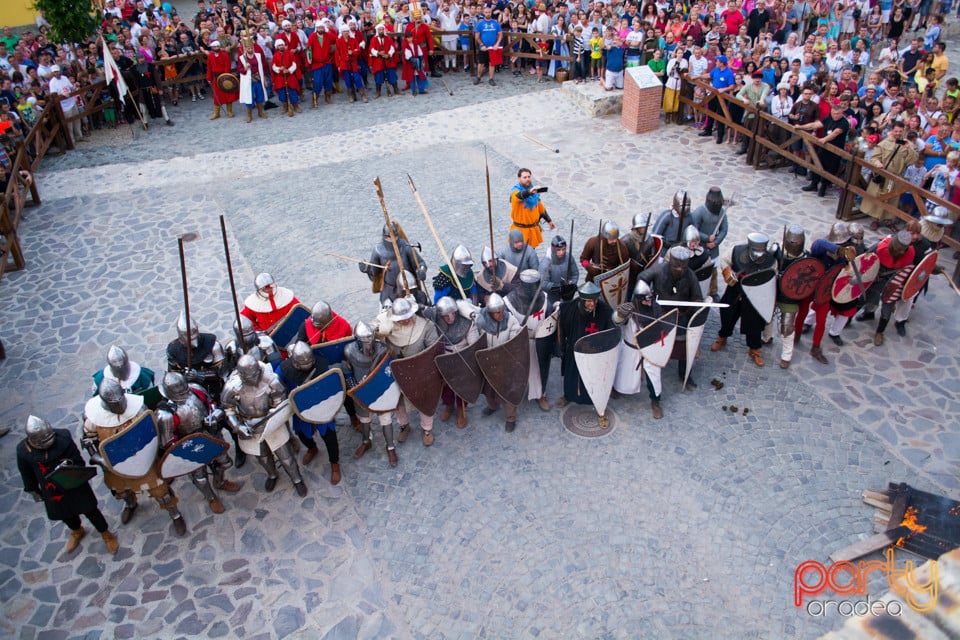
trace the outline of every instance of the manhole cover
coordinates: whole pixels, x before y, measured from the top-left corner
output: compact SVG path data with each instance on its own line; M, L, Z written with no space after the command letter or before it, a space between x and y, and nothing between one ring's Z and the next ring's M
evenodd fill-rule
M187 232L182 235L181 238L183 242L191 242L199 239L200 237L199 232L195 232L191 231L192 232Z
M614 431L618 423L617 414L610 408L606 408L606 416L609 420L609 426L601 429L598 424L598 417L596 411L592 405L585 405L571 404L564 408L561 414L561 422L567 430L576 435L587 438L593 438L605 436Z

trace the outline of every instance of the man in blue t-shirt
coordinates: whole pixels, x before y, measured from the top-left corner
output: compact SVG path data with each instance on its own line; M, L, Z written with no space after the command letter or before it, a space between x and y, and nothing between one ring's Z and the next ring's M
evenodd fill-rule
M483 19L477 22L475 31L478 50L478 67L477 76L474 81L475 86L481 82L485 65L489 68L489 83L492 87L496 85L494 78L495 65L490 63L490 48L501 48L502 30L498 21L492 19L492 7L488 5L483 8L484 15Z
M731 91L735 84L735 77L733 72L728 66L728 61L726 56L721 55L716 57L716 65L710 73L712 87L719 93L727 93ZM708 103L708 110L718 114L722 112L718 97L712 97ZM713 135L714 118L708 118L706 127L698 136L705 137ZM717 122L717 144L722 144L725 133L725 124Z

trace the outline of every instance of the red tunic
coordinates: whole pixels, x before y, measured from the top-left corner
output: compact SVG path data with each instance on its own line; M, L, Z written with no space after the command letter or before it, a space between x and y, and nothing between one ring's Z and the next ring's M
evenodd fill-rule
M332 312L332 321L325 329L320 330L315 327L311 319L305 321L305 329L309 344L313 345L336 340L347 337L352 336L351 324L334 312Z
M425 54L425 50L415 44L411 38L404 38L403 43L403 56L402 79L408 84L413 80L415 71L411 60L418 58L421 60L421 66L417 74L421 80L426 80L426 75L427 63Z
M329 34L321 31L317 31L309 36L307 45L311 58L311 70L319 69L328 64L333 64L334 60L336 44L336 38L333 34Z
M337 68L341 71L346 71L359 72L359 63L363 50L362 40L358 33L342 35L337 38L335 54Z
M214 103L218 105L229 104L238 101L239 93L226 93L219 89L215 80L222 74L231 72L231 57L227 52L214 50L208 53L207 62L207 79L213 88L214 98Z
M387 68L396 68L396 49L394 39L388 36L374 36L370 42L369 58L371 72L376 73ZM376 54L383 54L388 57L385 57Z
M299 89L299 85L298 81L301 71L300 67L297 63L296 54L288 50L275 52L272 62L272 74L274 87L278 89L281 88ZM292 67L295 69L292 73L287 74L283 71ZM281 71L277 72L278 67Z
M251 320L256 330L267 331L275 324L284 318L291 308L299 304L299 300L287 290L281 292L283 298L289 297L289 301L284 304L278 304L276 298L272 296L268 301L258 297L257 294L252 294L245 301L245 305L239 313Z
M404 33L406 39L411 39L424 50L424 55L429 55L433 49L433 38L430 28L422 22L418 25L411 22L406 25Z
M890 252L889 246L893 238L891 235L882 239L879 243L876 252L882 266L888 269L893 269L898 270L913 263L915 254L914 246L909 246L904 254L895 260Z

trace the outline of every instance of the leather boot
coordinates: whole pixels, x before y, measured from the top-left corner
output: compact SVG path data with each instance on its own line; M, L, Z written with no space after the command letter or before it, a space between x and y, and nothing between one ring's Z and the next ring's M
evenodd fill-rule
M389 465L392 467L396 467L398 464L398 458L395 449L387 449Z
M652 400L651 403L652 415L654 419L662 419L663 413L659 400Z
M432 431L428 431L421 428L422 434L422 441L424 446L431 446L434 440Z
M330 481L332 485L338 485L342 478L339 463L331 463L331 477Z
M814 359L823 364L828 364L828 361L824 355L820 346L812 346L810 352L810 354Z
M186 525L183 517L178 515L177 517L173 518L173 524L176 535L181 536L185 535L187 531Z
M355 431L360 432L362 431L362 427L361 423L356 415L352 415L350 418L351 426Z
M227 116L229 118L233 118L234 116L232 107L232 103L227 103L229 104L225 105Z
M352 103L356 102L357 98L356 97L356 92L354 89L350 89L349 92L349 101Z
M715 352L723 349L726 345L727 341L727 337L718 336L712 345L711 344L710 350Z
M81 540L85 537L86 533L85 529L81 526L79 529L72 530L64 549L65 553L71 553L77 549Z
M267 116L264 111L264 106L261 102L261 104L257 104L257 109L258 117L262 119L266 119L268 117Z
M221 106L219 105L214 105L214 112L210 119L212 121L220 118L221 110Z
M505 421L505 431L508 433L512 433L515 429L516 425L516 421Z
M216 514L220 514L224 513L225 509L222 503L219 498L215 498L209 501L209 505L212 512Z
M312 100L312 104L311 108L313 109L317 109L318 107L318 97L320 97L316 94L314 94Z
M291 103L288 103L286 109L287 114L290 118L294 117L294 111L293 107Z
M121 523L125 525L132 519L134 513L138 507L138 503L134 497L132 500L125 500L125 505L121 513Z
M363 457L368 450L372 447L372 440L363 440L359 446L356 450L353 455L355 459L359 459Z
M305 466L309 464L315 458L319 451L318 447L314 446L313 448L308 449L304 455L301 463Z
M396 83L392 83L393 92L393 96L397 96L400 92L398 88L398 84Z
M462 429L466 427L468 423L468 419L467 419L465 406L466 405L462 404L457 407L457 418L456 423L457 427Z
M445 422L449 420L453 413L454 409L453 405L443 405L441 413L439 417L441 421Z
M764 367L764 362L763 358L762 349L748 349L748 354L756 366L760 367Z
M396 437L397 441L401 443L405 442L409 436L410 432L410 428L409 424L404 424L406 425L401 425Z
M247 107L247 115L246 120L247 124L252 122L253 114L253 108L252 108Z
M376 98L381 98L382 96L382 85L377 85L376 88Z
M326 104L331 104L332 102L332 92L330 91L325 91L324 94L324 100Z
M242 483L238 483L227 479L225 479L219 483L218 488L222 491L233 493L237 492L243 487Z
M294 112L298 113L302 113L299 102L297 102L292 104Z
M365 89L361 89L359 90L360 96L360 98L363 103L368 103L368 100L365 94Z
M116 554L119 549L119 545L118 541L116 537L111 531L106 531L100 534L105 544L107 551L112 555Z

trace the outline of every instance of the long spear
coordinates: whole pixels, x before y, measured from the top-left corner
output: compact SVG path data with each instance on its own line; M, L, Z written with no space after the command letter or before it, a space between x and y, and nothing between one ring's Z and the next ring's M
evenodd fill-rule
M184 251L183 241L183 237L179 235L178 240L179 257L180 261L183 297L185 314L186 330L188 338L186 342L186 368L191 370L192 356L192 341L190 317L190 311Z
M397 262L399 273L404 291L404 296L409 296L410 290L406 277L405 264L401 257L396 238L386 205L379 177L377 176L374 181L378 197L380 202L389 236Z
M373 268L382 269L387 268L382 265L377 264L342 255L328 252L326 255L334 257L343 260L349 261L355 263L362 264Z
M487 197L488 211L488 219L490 246L493 262L491 282L495 290L499 289L498 279L496 273L498 262L495 251L493 237L492 214L492 206L489 170L486 147L484 144L484 153Z
M225 217L222 213L219 217L227 268L235 313L236 323L238 333L237 338L242 353L246 353L246 346L242 337L242 329L240 311L238 303L234 277L233 273L225 223Z
M460 281L459 277L454 270L453 264L450 259L445 249L435 228L411 176L407 174L409 184L412 191L431 232L434 237L443 258L451 271L451 278L456 286L461 295L461 299L466 300L468 299Z

